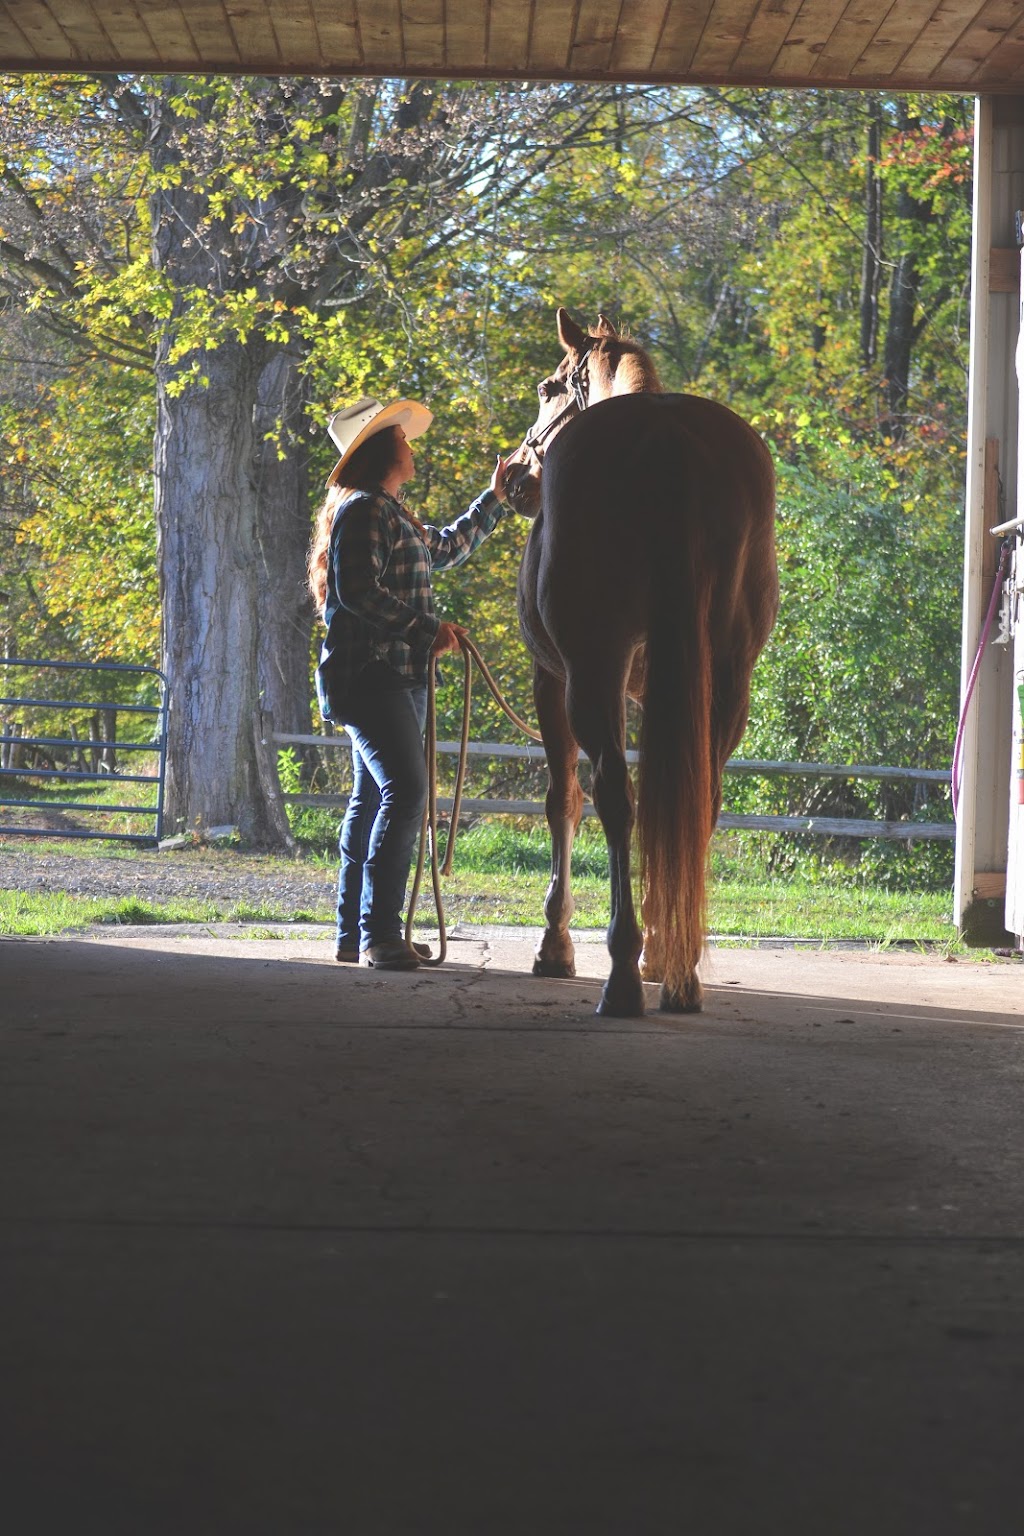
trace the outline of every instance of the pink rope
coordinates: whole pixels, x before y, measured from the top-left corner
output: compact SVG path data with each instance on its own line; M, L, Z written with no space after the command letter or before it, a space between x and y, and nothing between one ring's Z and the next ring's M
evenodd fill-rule
M982 628L978 646L968 681L956 735L951 772L951 785L954 820L958 819L962 770L963 745L967 718L982 659L1002 589L1010 547L1010 540L1004 539L987 613Z

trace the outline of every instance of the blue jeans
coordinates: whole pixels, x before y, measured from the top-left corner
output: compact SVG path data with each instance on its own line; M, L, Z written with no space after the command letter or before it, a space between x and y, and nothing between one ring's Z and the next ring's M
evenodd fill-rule
M339 836L340 862L337 911L337 944L362 948L402 938L406 887L427 794L427 776L423 745L427 690L422 687L368 693L346 707L345 726L352 740L353 790Z

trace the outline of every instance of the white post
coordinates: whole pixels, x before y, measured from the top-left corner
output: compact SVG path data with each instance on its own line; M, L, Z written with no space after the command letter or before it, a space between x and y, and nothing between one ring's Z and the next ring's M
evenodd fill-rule
M1014 359L1018 322L1018 297L991 280L991 251L1014 246L1014 212L1024 199L1024 166L1017 148L1024 140L1024 98L979 98L975 126L973 250L962 640L961 709L991 593L999 545L988 530L1002 519L1002 507L1016 506L1018 407ZM1012 658L1007 647L996 648L986 647L965 727L956 850L954 919L964 933L981 941L996 940L1003 933L1007 859L1012 728Z

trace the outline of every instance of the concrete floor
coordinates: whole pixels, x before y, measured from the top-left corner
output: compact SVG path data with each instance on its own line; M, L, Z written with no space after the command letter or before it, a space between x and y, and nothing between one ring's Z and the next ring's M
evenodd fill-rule
M388 976L336 965L326 938L252 939L144 928L92 939L0 942L0 1508L5 1536L320 1536L568 1536L1014 1534L1024 1521L1024 977L1020 966L851 953L721 950L710 957L708 1009L696 1020L605 1021L592 1016L607 958L594 937L579 946L580 980L548 983L530 977L531 937L492 929L454 938L444 969Z

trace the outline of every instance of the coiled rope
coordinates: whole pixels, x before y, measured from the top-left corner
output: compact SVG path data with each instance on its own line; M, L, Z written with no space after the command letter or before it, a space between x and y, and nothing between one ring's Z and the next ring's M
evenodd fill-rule
M474 659L493 697L508 718L532 740L542 741L540 733L520 718L506 701L474 642L466 634L459 634L458 639L464 662L462 727L457 774L443 865L439 867L437 847L437 756L435 668L432 661L428 668L425 749L428 779L428 793L421 829L417 861L405 927L405 940L411 944L415 912L429 845L432 884L439 934L439 954L420 961L425 965L440 965L447 956L447 940L440 877L451 873L468 756L472 678L472 663Z

